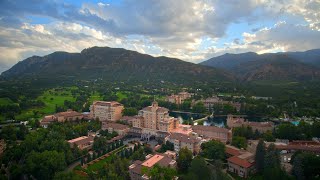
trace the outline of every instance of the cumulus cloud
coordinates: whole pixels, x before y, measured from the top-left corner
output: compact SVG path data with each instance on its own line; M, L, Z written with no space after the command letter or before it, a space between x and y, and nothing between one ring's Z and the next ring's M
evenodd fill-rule
M164 55L183 59L188 61L197 62L227 52L237 53L251 51L262 53L266 52L300 50L319 48L319 43L314 39L319 39L320 21L320 2L316 0L232 0L228 1L206 0L142 0L136 1L124 0L119 3L112 3L108 4L104 2L92 3L83 3L79 6L58 1L44 1L2 0L0 4L0 65L2 69L6 69L18 61L31 55L42 55L59 50L74 52L78 52L85 48L93 46L100 46L121 47L158 56ZM247 24L248 30L240 32L242 28L231 29L231 31L238 32L239 36L230 38L229 29L231 24ZM34 17L45 18L49 22L34 22ZM277 24L270 27L270 22Z

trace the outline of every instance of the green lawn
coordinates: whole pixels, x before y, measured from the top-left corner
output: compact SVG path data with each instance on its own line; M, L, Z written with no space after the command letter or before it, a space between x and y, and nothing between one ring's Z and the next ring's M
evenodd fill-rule
M127 98L127 94L124 92L120 92L119 90L116 94L118 98L118 101L120 101L125 98Z
M8 105L13 103L13 101L11 99L7 98L0 98L0 106L3 105Z
M56 105L61 106L65 105L64 104L65 99L66 100L74 102L76 98L72 97L70 90L55 92L51 91L51 94L49 89L49 91L45 91L39 98L38 96L38 100L45 102L45 107L41 108L41 112L46 113L52 113L55 111L55 107Z
M97 92L96 92L90 96L89 101L88 103L91 104L94 102L92 101L103 100L102 96Z
M75 102L75 98L72 95L70 91L76 87L70 87L65 90L61 91L54 91L54 89L51 89L46 91L40 96L36 99L42 101L46 104L44 105L46 106L38 108L34 108L22 111L21 114L17 115L16 118L16 119L21 120L28 120L28 119L33 117L34 115L34 111L39 111L39 115L44 115L51 114L55 112L55 105L62 106L64 105L64 101L67 100L74 102Z

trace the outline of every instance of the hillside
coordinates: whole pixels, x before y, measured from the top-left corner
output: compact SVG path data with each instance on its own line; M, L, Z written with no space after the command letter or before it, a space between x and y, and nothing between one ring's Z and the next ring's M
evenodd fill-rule
M315 68L310 65L302 63L285 55L277 55L268 59L264 59L260 61L251 61L238 65L233 68L233 72L241 76L242 80L247 81L269 80L272 81L302 81L319 79L320 75L320 70L317 68Z
M319 79L320 75L320 66L316 65L320 64L320 49L303 52L296 52L276 53L258 54L250 52L246 53L238 54L226 54L221 56L215 57L201 63L199 64L212 67L220 68L233 73L239 78L245 81L266 80L279 80L298 81Z
M44 78L47 83L52 81L57 82L75 80L92 80L99 79L105 81L122 81L127 82L131 81L150 82L150 81L155 82L165 81L175 83L183 83L208 82L231 81L233 80L233 76L224 71L187 62L177 59L165 57L154 57L136 52L118 48L100 47L95 47L86 49L79 53L56 52L43 57L35 56L31 57L19 62L10 69L1 74L1 78L8 80L13 79L15 80L32 79L32 81L39 81Z

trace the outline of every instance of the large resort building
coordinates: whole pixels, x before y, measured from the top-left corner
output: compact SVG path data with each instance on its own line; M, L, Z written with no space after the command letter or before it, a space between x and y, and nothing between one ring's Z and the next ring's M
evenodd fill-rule
M124 108L125 107L121 104L115 101L108 102L104 101L95 101L90 107L90 111L91 117L95 118L94 119L98 118L101 121L115 121L120 120L122 116L122 112Z
M117 123L105 121L103 121L102 124L102 130L106 130L110 133L117 132L119 136L120 135L123 136L127 134L128 133L130 129L129 126Z
M56 113L57 114L49 115L45 116L40 122L40 126L47 128L50 123L56 122L60 122L73 121L80 120L84 117L83 114L80 113L69 109L68 111Z
M245 126L247 126L251 127L253 131L257 131L256 130L261 133L265 133L267 131L272 131L274 128L274 123L267 121L269 122L252 122L248 121L241 117L230 115L228 115L227 120L227 126L230 128Z
M181 92L177 94L178 95L173 94L169 96L166 97L166 101L171 102L169 103L179 104L177 105L181 104L187 99L192 97L192 94L187 92Z
M153 102L151 106L146 107L139 111L138 116L136 116L132 123L134 128L141 128L142 138L150 138L150 136L160 136L164 133L165 134L170 132L174 130L175 129L179 128L179 121L177 118L171 117L169 115L169 111L168 109L163 107L159 107L157 102Z
M224 143L231 142L232 134L231 130L225 129L227 128L222 128L214 126L206 126L196 125L191 127L194 133L196 133L196 135L201 137L211 139L220 141Z
M177 154L180 150L180 149L185 148L189 149L193 154L197 154L200 150L200 142L201 142L200 138L196 138L196 137L184 134L178 133L172 133L168 137L167 136L165 140L170 142L174 144L174 150Z

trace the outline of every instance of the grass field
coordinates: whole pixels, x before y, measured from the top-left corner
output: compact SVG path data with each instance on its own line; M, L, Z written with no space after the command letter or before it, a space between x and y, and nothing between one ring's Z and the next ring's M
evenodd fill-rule
M116 91L117 98L118 96L118 101L120 101L125 98L127 98L127 94L124 92L118 91L117 93Z
M13 103L11 99L7 98L0 98L0 106L3 105L8 105Z
M101 95L97 92L96 92L90 96L89 101L88 103L91 104L94 102L92 101L102 100L103 99Z
M55 106L62 106L64 105L64 101L67 100L74 102L75 100L76 99L72 96L71 91L71 90L75 88L73 87L69 88L67 88L64 90L54 91L54 89L51 89L46 91L40 96L36 99L43 101L45 104L45 106L40 108L34 108L22 111L21 114L16 116L16 119L19 120L28 120L28 119L33 117L34 115L34 111L39 111L39 115L45 115L50 114L55 112Z

